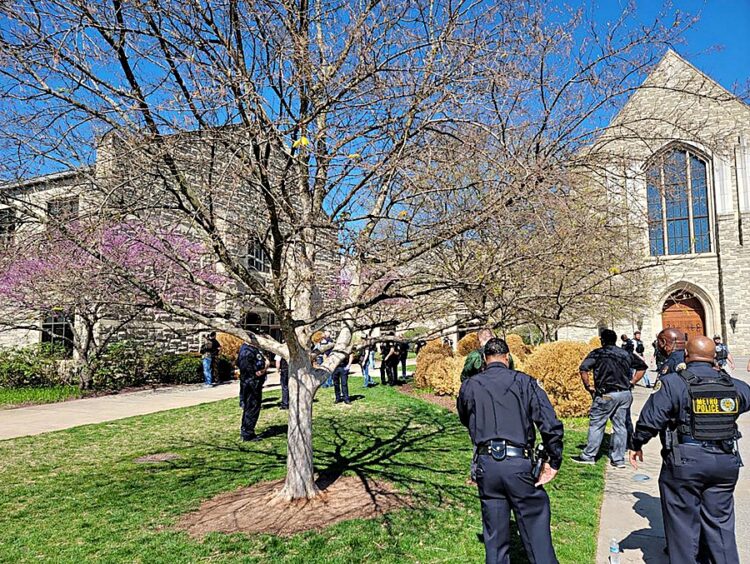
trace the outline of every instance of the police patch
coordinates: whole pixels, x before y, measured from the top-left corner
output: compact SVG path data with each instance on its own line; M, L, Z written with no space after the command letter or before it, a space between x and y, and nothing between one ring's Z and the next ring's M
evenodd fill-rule
M661 380L657 380L653 387L653 392L651 393L655 393L657 392L662 388L662 384Z
M720 400L720 408L722 412L727 413L737 413L736 404L735 399L731 398L725 398Z
M732 398L700 397L696 398L693 398L693 413L701 415L709 415L732 414L737 413L737 406L736 401Z

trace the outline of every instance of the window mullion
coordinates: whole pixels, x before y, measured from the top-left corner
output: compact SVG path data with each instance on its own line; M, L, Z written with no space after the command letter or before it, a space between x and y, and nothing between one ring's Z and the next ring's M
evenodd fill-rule
M687 184L686 189L688 204L688 217L689 235L690 239L689 242L691 254L695 252L695 237L693 219L692 179L691 166L691 153L686 152L686 179Z

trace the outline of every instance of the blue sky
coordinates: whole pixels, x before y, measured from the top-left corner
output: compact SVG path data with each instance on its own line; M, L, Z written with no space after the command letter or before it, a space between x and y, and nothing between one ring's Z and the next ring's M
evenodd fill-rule
M675 46L675 50L701 70L716 80L723 86L731 90L737 85L747 87L750 79L750 0L676 0L674 8L687 13L700 15L700 21L687 33L685 44ZM597 16L602 22L615 19L626 2L622 0L599 0L598 5ZM644 21L652 20L660 10L662 2L653 0L640 0L637 4L638 17Z

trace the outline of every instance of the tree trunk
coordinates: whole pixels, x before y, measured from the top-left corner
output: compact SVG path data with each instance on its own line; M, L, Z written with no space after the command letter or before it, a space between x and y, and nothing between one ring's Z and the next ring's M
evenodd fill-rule
M285 500L302 499L309 499L314 497L320 492L315 484L313 457L312 432L313 399L320 382L308 360L290 354L289 401L287 472L285 485L280 494Z

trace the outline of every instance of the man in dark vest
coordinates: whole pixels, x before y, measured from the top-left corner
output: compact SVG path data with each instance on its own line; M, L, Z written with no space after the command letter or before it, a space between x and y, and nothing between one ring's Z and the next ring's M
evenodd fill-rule
M241 428L241 437L243 441L252 441L260 439L254 430L260 414L262 399L262 391L266 376L267 368L267 360L261 350L244 342L238 354L237 365L240 371L240 403L243 408Z
M734 492L741 464L736 443L739 437L736 421L740 414L750 410L750 386L714 368L715 344L707 337L691 337L686 346L686 364L661 376L640 414L631 444L630 461L635 470L643 459L642 446L659 433L661 439L663 462L659 479L659 485L669 562L673 564L704 562L739 564L734 525Z

